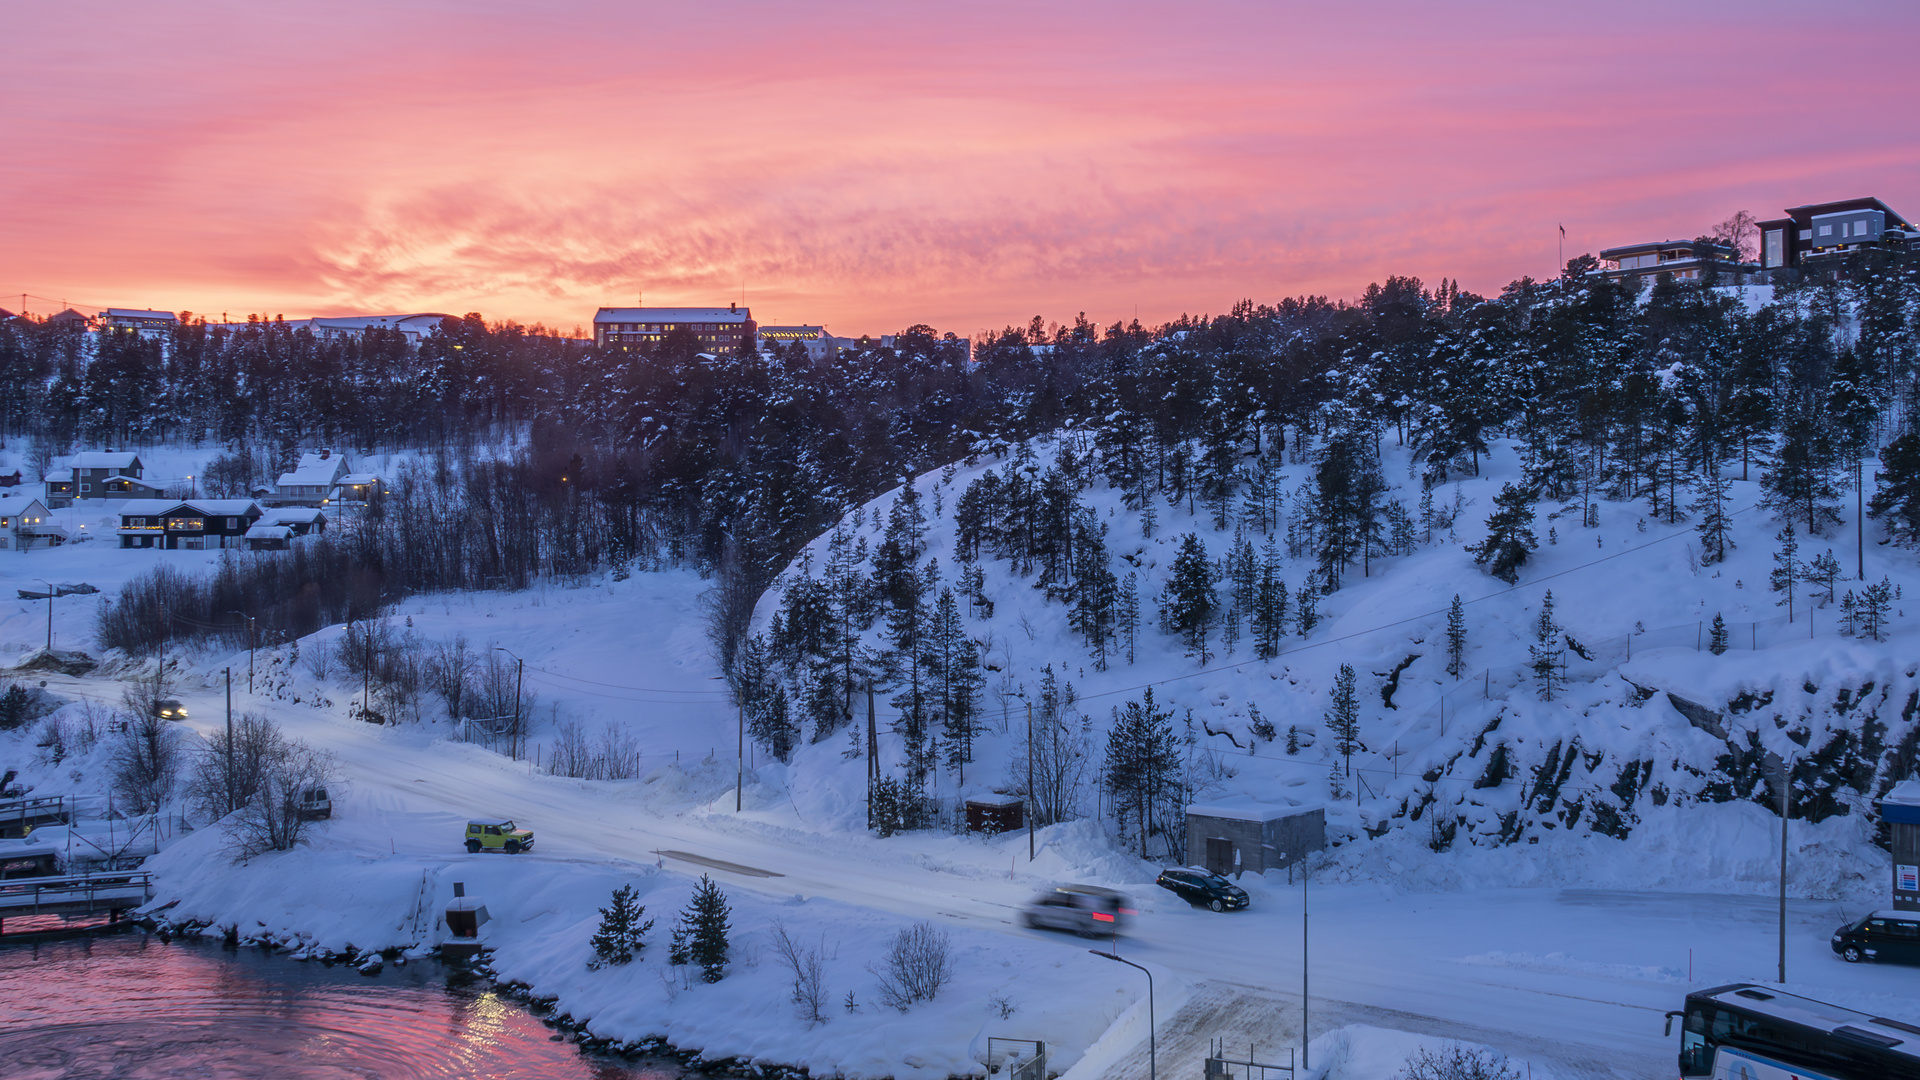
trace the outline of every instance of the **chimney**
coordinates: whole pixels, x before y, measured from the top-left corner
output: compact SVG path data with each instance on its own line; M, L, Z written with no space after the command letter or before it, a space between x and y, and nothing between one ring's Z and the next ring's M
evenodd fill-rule
M737 313L737 303L730 303L730 312Z
M322 448L319 452L319 456L320 460L328 460L331 452L329 448Z

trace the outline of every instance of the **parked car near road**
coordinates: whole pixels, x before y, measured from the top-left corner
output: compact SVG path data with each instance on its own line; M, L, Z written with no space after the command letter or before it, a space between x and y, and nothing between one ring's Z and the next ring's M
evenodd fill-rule
M331 803L326 787L314 787L301 792L297 809L301 817L307 819L331 819Z
M1062 929L1090 937L1112 936L1120 932L1130 917L1136 914L1129 898L1114 890L1088 885L1065 885L1036 894L1022 909L1022 921L1027 927Z
M500 851L510 854L530 850L534 843L534 834L529 830L517 828L511 819L473 819L467 825L465 844L468 853L478 853L482 851Z
M1831 949L1848 962L1881 961L1920 963L1920 911L1885 909L1871 913L1836 930L1831 939Z
M1193 905L1206 907L1216 912L1246 909L1249 904L1249 896L1245 891L1218 874L1201 868L1182 867L1166 869L1156 879L1156 884L1171 891Z

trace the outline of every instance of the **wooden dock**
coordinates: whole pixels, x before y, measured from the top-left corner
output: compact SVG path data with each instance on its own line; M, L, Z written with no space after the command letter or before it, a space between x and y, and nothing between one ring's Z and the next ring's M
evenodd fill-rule
M152 897L152 876L150 871L107 871L97 873L56 877L23 878L0 881L0 934L4 933L5 918L48 915L68 917L105 913L115 922L122 913L143 906Z

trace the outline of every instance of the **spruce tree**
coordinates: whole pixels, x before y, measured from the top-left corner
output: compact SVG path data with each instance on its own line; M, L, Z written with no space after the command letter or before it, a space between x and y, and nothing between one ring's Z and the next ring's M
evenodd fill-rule
M590 941L595 956L587 965L594 971L607 964L627 964L644 946L644 936L653 926L653 920L640 921L646 909L637 903L638 891L630 884L613 891L611 906L599 909L603 920Z
M1823 604L1830 604L1834 602L1837 583L1844 575L1844 570L1830 548L1806 564L1805 570L1809 584L1819 586L1824 594L1821 598Z
M1881 469L1877 477L1876 490L1868 505L1869 515L1881 521L1895 544L1920 548L1920 432L1909 432L1890 442L1881 453Z
M1732 527L1726 505L1732 480L1718 476L1710 465L1704 472L1696 486L1697 498L1689 507L1698 516L1696 528L1702 547L1701 564L1711 565L1724 561L1729 551L1736 546L1732 538Z
M1798 583L1804 578L1806 569L1798 557L1799 542L1793 526L1790 522L1776 537L1780 545L1773 555L1775 566L1769 573L1770 588L1775 592L1784 593L1784 598L1775 603L1788 606L1790 623L1794 621L1794 601Z
M1530 491L1507 482L1495 497L1496 510L1487 520L1488 536L1481 544L1467 547L1468 551L1474 554L1476 563L1486 565L1493 576L1511 584L1518 582L1518 569L1527 562L1531 552L1537 549L1539 543L1532 530L1534 500Z
M936 689L939 718L946 740L948 766L956 771L964 783L964 766L973 761L973 742L981 727L978 715L978 695L984 680L979 663L977 643L967 635L953 592L949 587L942 590L933 610L933 625L929 640L930 676Z
M1317 603L1320 593L1319 585L1310 573L1296 593L1296 627L1302 639L1308 637L1319 622Z
M1530 662L1540 700L1550 702L1561 688L1561 665L1565 649L1559 639L1560 628L1553 618L1554 601L1550 589L1543 598L1541 609L1535 628L1536 643L1529 646Z
M1129 571L1126 578L1121 581L1117 601L1116 632L1124 637L1127 661L1130 665L1135 662L1136 650L1136 636L1139 628L1141 611L1137 576L1137 572Z
M1881 583L1867 586L1862 592L1857 610L1861 633L1877 642L1885 639L1886 627L1893 596L1893 588L1889 579L1884 577Z
M703 981L714 984L724 978L729 949L729 906L724 895L710 878L704 873L687 907L682 912L672 934L670 962L676 964L695 964L701 968Z
M1101 779L1109 793L1113 795L1116 815L1130 805L1140 830L1141 858L1147 857L1147 836L1154 831L1153 810L1156 800L1169 793L1178 781L1179 760L1177 739L1172 726L1173 711L1157 707L1151 688L1146 689L1142 699L1114 708Z
M1273 540L1270 536L1264 548L1255 589L1251 615L1256 654L1262 659L1271 659L1279 654L1281 640L1284 635L1288 604L1287 585L1278 573L1278 557Z
M1335 740L1334 750L1342 755L1345 775L1351 776L1351 753L1359 747L1359 712L1355 670L1351 664L1342 664L1336 678L1325 719L1328 730Z
M1456 593L1453 597L1448 614L1446 631L1448 655L1447 673L1458 680L1464 672L1464 654L1466 646L1467 630L1463 605L1460 595Z
M1161 606L1162 621L1168 631L1181 637L1186 646L1187 655L1196 657L1202 665L1211 658L1207 650L1208 635L1219 609L1219 601L1214 588L1214 572L1204 544L1196 534L1190 532L1183 538L1180 550L1172 562Z
M1717 613L1710 628L1709 651L1716 655L1724 654L1729 649L1729 633L1724 619L1721 613Z

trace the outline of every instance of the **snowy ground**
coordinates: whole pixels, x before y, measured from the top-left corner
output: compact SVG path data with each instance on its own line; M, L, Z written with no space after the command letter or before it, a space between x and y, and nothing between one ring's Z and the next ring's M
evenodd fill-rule
M459 881L488 904L497 968L614 1039L660 1036L715 1057L750 1056L858 1076L940 1077L968 1071L984 1035L1047 1039L1072 1078L1144 1075L1144 978L1088 952L1088 942L1019 927L1016 908L1039 885L1068 880L1109 883L1133 892L1143 912L1118 952L1153 969L1165 1065L1219 1037L1272 1062L1299 1044L1302 904L1309 904L1314 1064L1332 1080L1385 1080L1417 1037L1491 1044L1558 1078L1667 1075L1676 1049L1660 1028L1689 986L1775 977L1773 867L1778 820L1753 803L1697 804L1644 816L1630 839L1539 829L1528 843L1431 851L1419 830L1403 827L1341 848L1306 889L1280 875L1246 880L1254 907L1234 916L1191 910L1150 885L1154 867L1119 851L1091 820L1042 831L1032 863L1023 834L993 839L917 833L879 841L859 829L861 763L841 759L839 740L806 747L789 766L752 762L740 814L733 811L735 716L713 678L693 575L664 572L582 589L415 599L393 613L426 641L463 633L475 648L511 649L540 695L533 745L543 753L555 721L621 725L648 754L645 780L610 784L562 779L448 738L444 723L378 728L345 719L353 687L263 650L257 694L236 690L235 708L260 712L337 756L346 780L310 847L231 867L216 828L192 832L152 861L169 915L327 949L413 947L445 936L433 921ZM1137 667L1085 672L1059 616L1020 581L997 579L1003 615L990 628L1021 682L1049 659L1069 663L1093 716L1149 681L1177 703L1225 720L1253 700L1280 726L1316 724L1333 664L1387 671L1438 622L1373 629L1442 606L1454 592L1484 600L1475 619L1474 669L1509 663L1548 573L1565 623L1592 640L1723 612L1772 618L1763 582L1771 529L1749 526L1733 563L1714 572L1687 569L1685 526L1637 530L1635 508L1609 507L1600 533L1568 527L1510 594L1449 545L1389 562L1324 605L1331 623L1279 661L1205 674L1161 639ZM1894 641L1874 646L1826 633L1715 657L1686 648L1639 649L1580 678L1564 703L1513 697L1501 730L1522 745L1574 727L1613 757L1696 755L1705 736L1658 697L1639 705L1632 684L1719 704L1753 688L1826 687L1791 706L1832 715L1834 685L1906 686L1915 641L1900 621ZM1787 977L1798 993L1871 1002L1881 1013L1920 1021L1910 970L1846 966L1827 949L1827 933L1884 896L1887 865L1857 813L1794 829ZM0 558L0 597L40 579L93 582L105 593L54 601L56 645L91 649L93 614L121 582L163 558L191 568L231 555L213 552L121 552L99 542ZM1335 808L1353 827L1385 818L1425 765L1461 749L1459 729L1416 731L1422 699L1448 686L1429 644L1402 680L1407 708L1369 716L1375 798ZM714 987L664 978L666 928L703 871L730 895L741 948L733 975ZM960 964L942 999L904 1015L879 1008L869 967L896 929L924 918L951 930ZM629 968L587 972L587 939L612 887L635 883L656 923L645 957ZM1237 768L1225 794L1325 799L1327 759L1291 759L1267 743L1251 756L1220 741L1211 749ZM829 1022L810 1026L797 1018L766 938L775 921L828 952ZM43 794L102 790L103 750L48 764L27 732L0 736L0 760ZM246 653L185 655L190 728L209 732L223 717L222 668L244 676ZM537 830L535 854L468 856L456 846L466 818L497 813ZM0 663L44 642L47 604L0 600ZM49 692L111 706L118 683L46 676ZM1910 554L1869 545L1870 571L1919 585ZM1485 487L1463 492L1462 540L1485 511ZM1395 736L1437 747L1433 759L1379 753ZM968 778L990 787L1005 739ZM1023 614L1035 640L1016 646L1006 636ZM1141 540L1139 559L1164 566L1157 540ZM1114 547L1136 525L1114 511ZM1192 526L1163 518L1160 540ZM681 854L761 872L717 868Z

